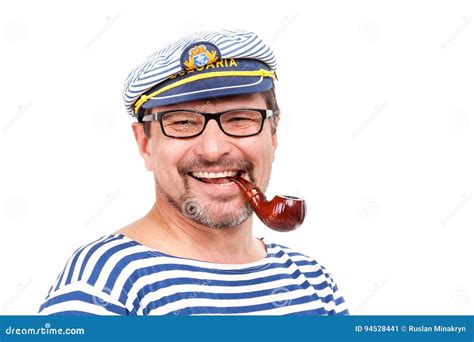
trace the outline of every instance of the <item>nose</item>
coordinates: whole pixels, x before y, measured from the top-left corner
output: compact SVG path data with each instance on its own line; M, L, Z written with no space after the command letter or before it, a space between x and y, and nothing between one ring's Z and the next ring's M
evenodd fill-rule
M202 134L196 137L197 140L194 146L194 153L204 159L210 161L215 161L219 160L222 156L230 154L231 148L230 137L226 136L220 129L217 122L214 120L210 120L207 124Z

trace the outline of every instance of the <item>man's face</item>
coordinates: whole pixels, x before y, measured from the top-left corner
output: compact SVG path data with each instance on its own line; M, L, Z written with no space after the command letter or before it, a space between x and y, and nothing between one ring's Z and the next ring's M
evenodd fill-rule
M216 121L211 119L202 134L194 138L176 139L163 135L159 122L151 123L151 138L146 144L145 152L142 152L147 168L155 173L158 207L163 199L167 201L187 218L205 226L216 228L234 227L249 218L252 212L250 206L246 204L237 185L226 178L226 174L214 174L222 172L233 172L253 182L264 191L268 184L277 143L276 133L272 134L272 128L269 120L265 120L262 132L255 136L239 138L225 135L220 129ZM266 102L262 94L251 94L246 96L225 97L213 100L196 101L153 108L152 113L166 110L185 109L211 113L240 108L267 108ZM134 129L137 138L137 130L142 128L135 124ZM202 172L212 173L206 175Z

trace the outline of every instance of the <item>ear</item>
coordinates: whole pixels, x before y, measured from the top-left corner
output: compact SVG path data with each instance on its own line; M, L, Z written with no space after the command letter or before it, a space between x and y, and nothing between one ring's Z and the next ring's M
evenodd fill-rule
M151 155L151 140L145 135L143 124L135 122L136 123L132 123L132 128L136 142L138 146L139 152L144 160L146 169L153 172L152 160Z
M272 139L273 156L272 161L274 161L275 157L275 152L278 146L278 144L277 131L275 131L272 135L271 139Z

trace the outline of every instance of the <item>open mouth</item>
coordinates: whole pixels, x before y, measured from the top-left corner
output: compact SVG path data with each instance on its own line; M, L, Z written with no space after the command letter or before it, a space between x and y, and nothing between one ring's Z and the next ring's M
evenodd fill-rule
M200 171L194 172L189 172L188 175L192 177L201 182L215 184L227 184L232 182L227 178L230 177L237 176L242 177L247 173L242 170L225 170L227 171L213 172Z

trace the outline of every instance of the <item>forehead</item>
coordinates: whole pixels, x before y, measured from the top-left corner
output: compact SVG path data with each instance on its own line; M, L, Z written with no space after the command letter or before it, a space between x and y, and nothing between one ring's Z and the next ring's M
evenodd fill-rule
M243 94L220 97L213 98L180 103L171 105L155 107L151 109L151 113L176 109L186 109L204 112L208 111L223 110L240 107L246 107L265 108L266 101L263 93L253 93L251 94Z

